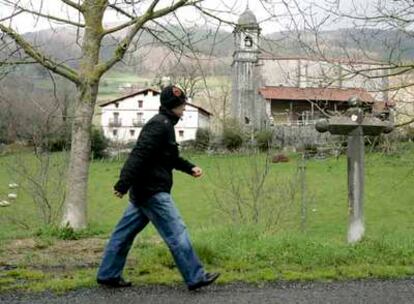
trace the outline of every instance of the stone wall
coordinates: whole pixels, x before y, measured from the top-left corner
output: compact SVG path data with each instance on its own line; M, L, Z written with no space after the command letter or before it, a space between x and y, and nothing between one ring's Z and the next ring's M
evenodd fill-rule
M342 136L334 136L329 134L329 132L324 133L320 133L316 130L314 124L308 125L277 125L273 127L274 131L273 136L273 145L280 147L287 147L302 148L306 146L325 146L332 145L338 143L342 140Z

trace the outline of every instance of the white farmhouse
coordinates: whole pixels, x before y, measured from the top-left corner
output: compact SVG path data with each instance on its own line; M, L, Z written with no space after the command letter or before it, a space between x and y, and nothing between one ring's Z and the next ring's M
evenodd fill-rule
M144 124L158 113L160 105L160 91L150 88L146 88L125 96L100 104L101 110L101 124L105 137L113 141L125 143L136 140ZM194 139L198 128L209 128L210 119L211 113L200 107L189 103L186 107L186 109L182 118L175 127L177 142Z

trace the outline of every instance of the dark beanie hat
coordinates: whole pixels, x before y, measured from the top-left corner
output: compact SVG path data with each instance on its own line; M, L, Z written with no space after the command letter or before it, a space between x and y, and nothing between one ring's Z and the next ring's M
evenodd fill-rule
M184 93L181 89L176 86L171 85L164 88L161 93L160 99L161 105L168 109L173 109L181 105L186 103L186 97Z

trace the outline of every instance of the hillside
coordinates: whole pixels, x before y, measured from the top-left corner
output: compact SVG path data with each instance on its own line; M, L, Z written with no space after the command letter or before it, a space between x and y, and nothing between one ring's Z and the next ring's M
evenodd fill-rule
M145 85L164 75L170 75L180 71L189 74L192 70L202 68L206 77L230 76L232 56L234 50L233 33L221 30L217 31L207 28L195 27L183 30L177 27L170 27L164 30L156 29L140 33L134 43L134 47L128 52L123 61L114 67L112 71L117 75L125 75L125 79L130 79L134 75L132 82ZM316 41L313 33L305 32L296 33L290 32L276 32L262 37L261 44L262 53L280 56L316 56L315 49L320 50L327 56L334 58L340 58L351 56L356 59L390 60L396 62L414 59L414 41L410 33L400 33L371 29L360 30L352 29L333 30L319 33ZM71 29L63 27L54 29L40 31L26 34L25 38L33 43L40 49L59 61L76 68L81 54L78 35L83 35ZM21 65L13 68L18 71L13 76L23 77L35 83L35 87L47 89L48 85L44 84L49 76L44 69L36 65ZM117 43L124 32L104 39L101 54L102 61L108 59L113 53ZM123 83L124 79L115 80L111 75L102 88L102 93L113 95ZM6 52L10 52L10 48L0 49L0 58L8 57Z
M351 56L363 60L369 59L390 62L408 61L414 59L414 36L412 32L394 31L387 31L379 29L365 28L367 29L348 29L350 28L330 31L323 31L316 34L311 32L275 32L265 37L262 45L265 50L273 53L278 52L283 55L290 54L306 56L322 52L327 56L334 58L341 58Z
M362 59L399 60L409 60L414 58L414 40L411 34L407 33L369 29L362 30L348 29L320 32L316 41L314 33L304 32L297 33L291 32L278 32L262 37L261 47L263 52L284 56L288 55L299 56L312 55L316 49L321 50L327 55L334 57L342 57L352 54ZM177 27L170 27L166 29L154 29L150 32L144 30L134 42L134 46L128 54L122 64L117 67L123 70L131 68L131 71L145 74L160 70L160 65L157 66L153 63L165 63L180 62L184 57L188 59L203 58L203 61L210 59L230 63L234 47L233 42L233 33L221 30L217 31L203 27L195 27L183 30ZM52 57L76 68L80 55L79 38L75 30L63 27L55 29L45 30L26 34L25 38L33 43ZM117 42L124 33L121 32L104 40L100 58L104 60L112 55Z

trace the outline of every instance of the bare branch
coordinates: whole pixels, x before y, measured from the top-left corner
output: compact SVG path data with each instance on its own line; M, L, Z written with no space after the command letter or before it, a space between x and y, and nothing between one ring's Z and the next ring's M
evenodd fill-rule
M83 11L83 10L82 6L70 0L61 0L62 2L75 9L81 12Z
M1 24L0 25L0 30L5 33L14 40L14 42L20 46L25 52L37 62L43 66L77 84L81 81L76 71L72 69L68 66L63 64L59 64L44 55L36 49L20 35L12 29Z
M225 20L221 18L220 18L212 13L209 12L205 9L200 6L196 5L193 6L199 10L199 11L208 16L220 22L220 23L224 23L232 26L236 26L236 23Z
M36 61L10 61L6 62L0 62L0 66L6 65L15 66L13 65L18 65L35 64L39 62Z
M145 14L137 18L135 23L132 29L128 33L125 38L121 40L116 49L112 58L105 63L101 64L98 68L98 74L102 75L117 63L121 61L130 45L133 39L139 30L143 27L146 22L162 17L176 10L181 7L191 5L193 5L201 0L181 0L171 6L154 11L154 9L159 0L154 0L152 4L148 9Z
M130 21L115 27L105 30L103 34L104 35L112 34L113 33L121 30L135 24L137 21L137 19L134 19Z
M22 11L24 10L20 10L7 17L0 19L0 23L1 22L12 19L14 17L24 12Z
M414 123L414 118L410 120L409 121L397 124L394 126L397 128L401 127Z
M30 10L23 8L19 8L24 12L26 12L40 17L45 18L49 20L53 20L59 22L64 23L75 26L76 27L81 27L82 29L86 25L79 23L64 19L54 16L41 13L36 11Z
M141 17L135 17L129 14L123 10L119 8L114 5L111 5L109 6L115 9L119 12L128 17L132 19L130 21L110 29L104 31L103 35L105 35L113 33L118 31L135 24L139 19ZM152 14L156 5L158 4L160 0L154 0L151 4L147 11L147 14Z
M131 19L135 19L137 17L130 14L124 10L120 8L114 4L110 4L107 6L113 9L123 15Z

